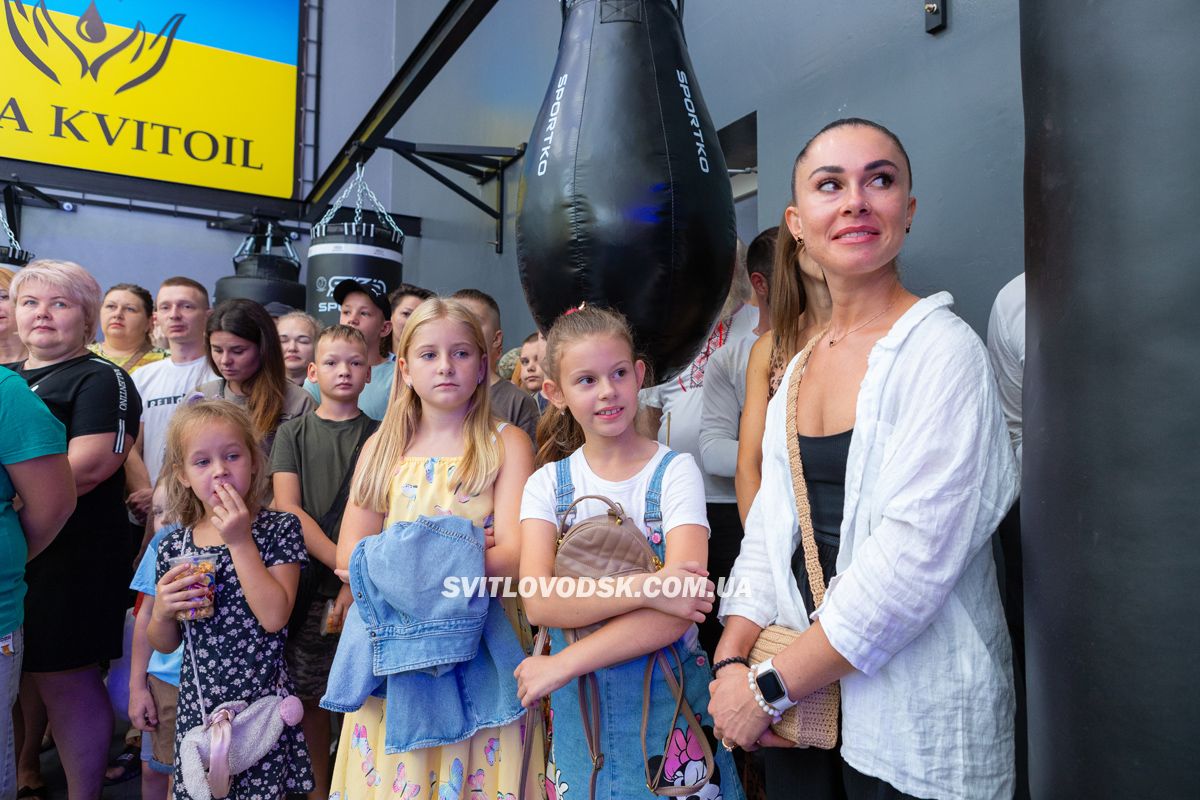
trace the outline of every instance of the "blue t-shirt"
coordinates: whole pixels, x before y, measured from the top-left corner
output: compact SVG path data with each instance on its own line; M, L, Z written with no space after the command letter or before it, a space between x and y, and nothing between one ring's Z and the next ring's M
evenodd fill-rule
M382 421L386 410L397 363L392 355L388 359L371 368L371 378L358 398L358 406L365 414L373 419ZM304 387L319 404L321 400L318 384L306 379Z
M5 466L53 454L64 454L67 448L65 427L53 415L38 396L32 392L24 379L6 368L0 367L0 637L12 632L24 624L23 603L26 591L24 576L28 552L25 537L12 503L16 491Z
M179 526L175 524L169 524L155 532L131 581L130 588L150 596L156 596L156 563L159 544L164 538ZM183 648L182 641L180 645L173 653L165 654L152 649L147 668L147 673L178 688L179 683Z

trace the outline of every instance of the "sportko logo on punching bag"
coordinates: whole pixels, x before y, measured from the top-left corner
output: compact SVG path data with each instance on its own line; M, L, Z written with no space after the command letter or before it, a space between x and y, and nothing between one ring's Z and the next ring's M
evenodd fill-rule
M520 274L526 296L537 325L545 330L562 311L583 301L617 308L627 316L658 383L675 375L700 351L728 291L735 257L736 235L731 186L717 136L696 83L682 34L681 17L669 0L563 0L564 23L556 66L526 152L516 225Z
M308 253L308 312L326 326L339 322L340 308L334 297L334 290L344 279L373 284L384 296L402 283L402 255L404 234L363 178L363 165L358 163L354 178L333 202L321 220L312 227L312 237ZM333 222L334 216L352 189L357 191L353 221ZM372 201L377 223L363 221L364 194Z

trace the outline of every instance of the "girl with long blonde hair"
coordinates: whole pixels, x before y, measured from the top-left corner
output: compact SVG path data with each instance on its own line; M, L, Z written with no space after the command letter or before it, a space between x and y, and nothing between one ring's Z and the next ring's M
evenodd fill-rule
M449 515L466 518L485 532L484 566L487 577L516 575L520 545L518 521L521 492L532 469L532 445L523 430L494 418L489 404L486 348L483 333L472 314L458 302L433 297L419 305L408 319L398 343L396 375L381 428L367 440L354 477L337 544L337 567L347 570L356 545L396 523ZM359 709L346 715L333 774L331 794L350 800L399 797L466 797L468 792L482 791L486 797L520 795L521 720L497 727L485 727L458 741L393 754L384 752L389 709L386 698L370 696ZM489 599L500 604L526 652L532 637L515 598ZM450 576L431 573L428 585L441 588Z

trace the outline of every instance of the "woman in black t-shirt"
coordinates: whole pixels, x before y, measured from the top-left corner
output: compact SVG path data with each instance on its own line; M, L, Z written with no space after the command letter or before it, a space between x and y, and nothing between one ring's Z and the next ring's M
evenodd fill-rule
M95 330L100 300L100 287L86 269L69 262L37 260L20 270L11 286L19 334L30 354L17 370L66 428L69 457L78 495L77 507L54 542L26 566L25 649L20 700L24 723L19 733L18 785L35 789L41 784L37 754L47 718L51 725L72 796L99 797L113 723L112 709L101 678L101 663L121 656L126 591L130 576L123 495L125 457L137 435L142 403L126 371L86 350Z

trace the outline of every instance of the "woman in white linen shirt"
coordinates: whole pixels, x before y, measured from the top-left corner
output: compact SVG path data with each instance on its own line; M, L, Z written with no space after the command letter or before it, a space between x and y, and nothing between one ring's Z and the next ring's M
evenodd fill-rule
M1013 792L1013 697L1010 648L997 588L989 538L1016 495L1017 474L982 342L949 308L952 300L945 292L920 300L901 286L895 262L915 212L909 159L896 136L878 124L853 118L830 123L796 157L787 226L824 271L834 306L829 329L819 334L799 388L796 421L818 536L829 521L829 487L814 486L813 473L828 469L819 462L843 441L844 475L832 532L837 567L821 559L829 585L824 601L812 616L798 585L807 583L803 570L792 570L799 540L785 434L786 391L777 392L767 411L762 485L747 519L746 536L730 579L748 582L754 593L722 600L723 636L717 649L709 709L724 745L766 749L768 797L794 796L803 783L806 797L939 798L1008 798ZM785 691L777 709L839 678L842 686L841 753L776 749L788 744L767 729L772 718L759 708L742 663L762 628L776 622L804 633L770 663ZM772 685L761 664L759 686ZM798 358L789 365L783 386L790 380Z

